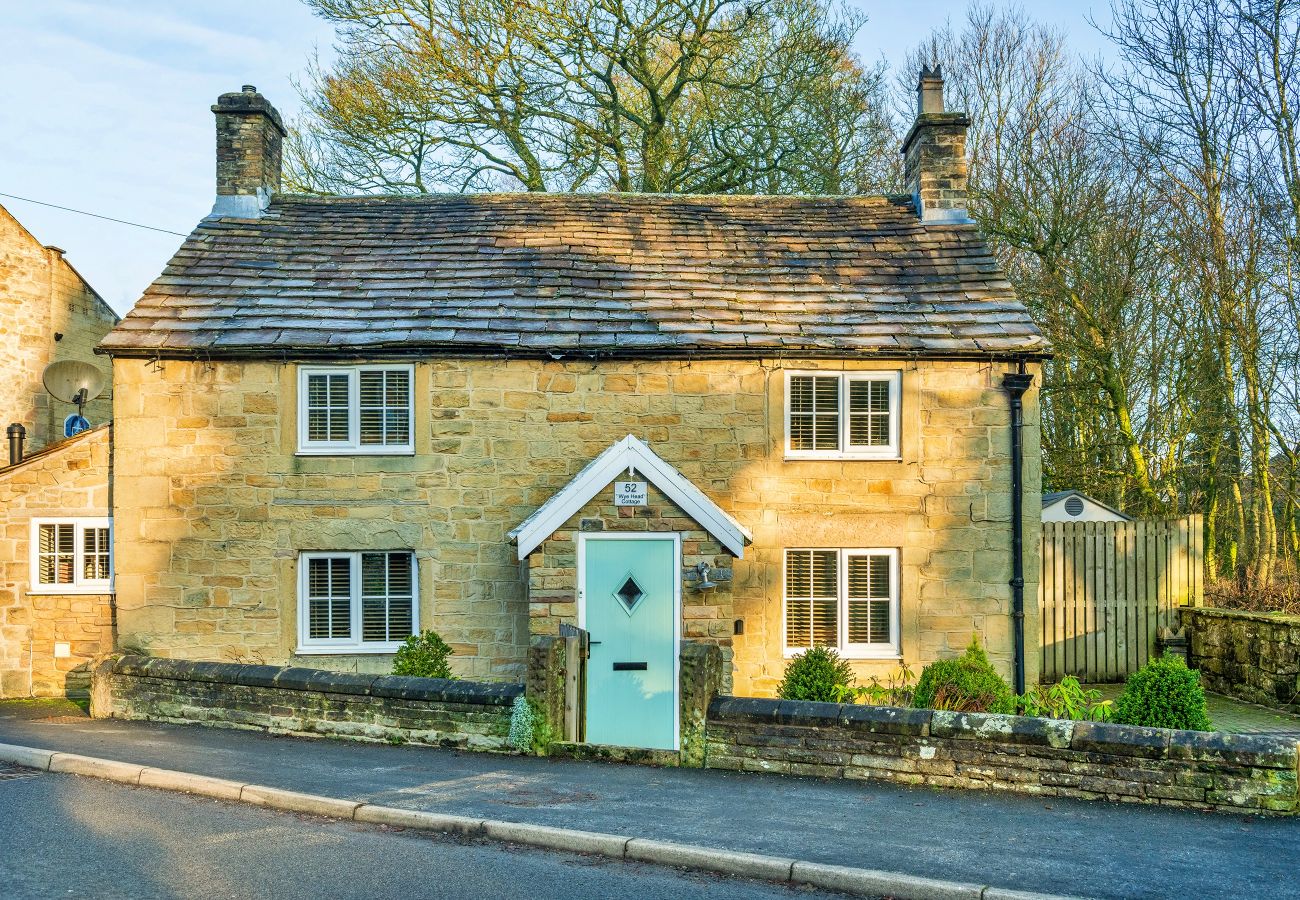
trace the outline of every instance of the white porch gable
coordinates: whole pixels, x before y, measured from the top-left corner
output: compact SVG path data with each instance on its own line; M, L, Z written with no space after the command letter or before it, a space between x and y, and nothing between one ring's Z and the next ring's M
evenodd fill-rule
M602 490L631 468L653 484L738 558L743 557L744 546L752 542L752 533L721 508L675 468L664 461L643 442L631 434L609 447L587 465L566 485L509 534L517 544L519 560L525 558Z

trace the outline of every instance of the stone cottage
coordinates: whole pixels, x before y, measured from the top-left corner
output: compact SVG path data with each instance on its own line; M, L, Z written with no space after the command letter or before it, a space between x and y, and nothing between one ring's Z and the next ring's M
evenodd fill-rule
M71 361L97 365L107 381L108 364L92 350L119 319L57 248L43 245L6 210L0 206L0 423L8 432L7 448L0 460L0 697L52 696L86 689L88 660L113 647L109 485L109 390L85 406L84 415L95 427L67 440L64 420L77 409L48 395L41 375L51 363Z
M723 648L727 687L738 694L772 695L789 657L814 644L835 647L864 678L961 652L976 633L1005 673L1015 668L1016 588L1035 596L1036 541L1016 571L1014 509L1025 534L1038 534L1037 391L1027 390L1047 347L965 211L964 115L943 112L940 80L927 73L905 155L911 195L850 198L537 194L399 197L310 197L279 194L280 116L252 86L218 98L216 205L101 348L114 359L116 586L120 641L158 655L380 671L412 629L435 629L455 648L454 669L465 678L521 681L530 642L572 624L590 633L587 739L651 747L675 747L678 642L707 641ZM1013 469L1011 387L1024 412L1022 478ZM1027 679L1036 679L1036 603L1026 609Z

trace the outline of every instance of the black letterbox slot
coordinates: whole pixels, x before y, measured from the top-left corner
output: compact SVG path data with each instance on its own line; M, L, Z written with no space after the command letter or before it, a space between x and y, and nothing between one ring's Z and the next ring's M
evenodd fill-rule
M647 662L613 662L612 667L614 671L642 671L647 670Z

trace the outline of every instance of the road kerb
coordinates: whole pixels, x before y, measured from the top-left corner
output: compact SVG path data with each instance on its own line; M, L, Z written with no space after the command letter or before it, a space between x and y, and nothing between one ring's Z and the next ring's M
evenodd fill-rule
M584 853L779 882L786 882L872 897L886 896L907 900L1070 900L1064 897L955 882L896 873L815 863L715 848L529 824L507 822L388 807L97 758L0 743L0 762L55 772L91 776L133 785L178 791L265 807L382 825L457 834L562 851Z
M249 784L243 786L239 798L241 802L278 809L351 820L358 808L363 805L360 801L351 801L257 785Z
M866 896L885 896L902 900L981 900L984 886L860 868L796 861L792 867L790 879L793 883Z
M486 833L483 819L433 812L396 808L363 803L354 813L354 821L387 826L448 833L471 837L484 837Z
M518 843L547 849L596 854L623 859L630 837L525 823L486 820L484 824L486 836L499 841Z
M645 839L632 839L627 843L626 858L645 862L713 871L731 875L773 881L789 881L795 860L764 855Z
M132 785L138 784L140 774L146 766L66 753L56 752L51 757L48 768L49 772L72 774L95 777Z
M1022 891L1010 889L991 887L985 888L982 900L1073 900L1071 898L1028 891Z
M140 774L138 786L184 792L221 800L238 801L245 784L235 781L157 768L145 768Z
M52 751L43 750L16 745L0 744L0 762L10 763L44 771L48 771L51 759L56 754Z

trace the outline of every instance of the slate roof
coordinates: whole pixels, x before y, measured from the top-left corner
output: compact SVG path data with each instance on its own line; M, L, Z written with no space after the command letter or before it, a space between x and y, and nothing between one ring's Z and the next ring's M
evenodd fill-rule
M214 357L295 357L426 353L538 355L855 355L859 354L974 356L1046 353L1047 347L974 225L920 225L909 198L718 197L611 194L483 194L458 196L355 198L277 197L261 219L204 219L100 349L112 355Z

